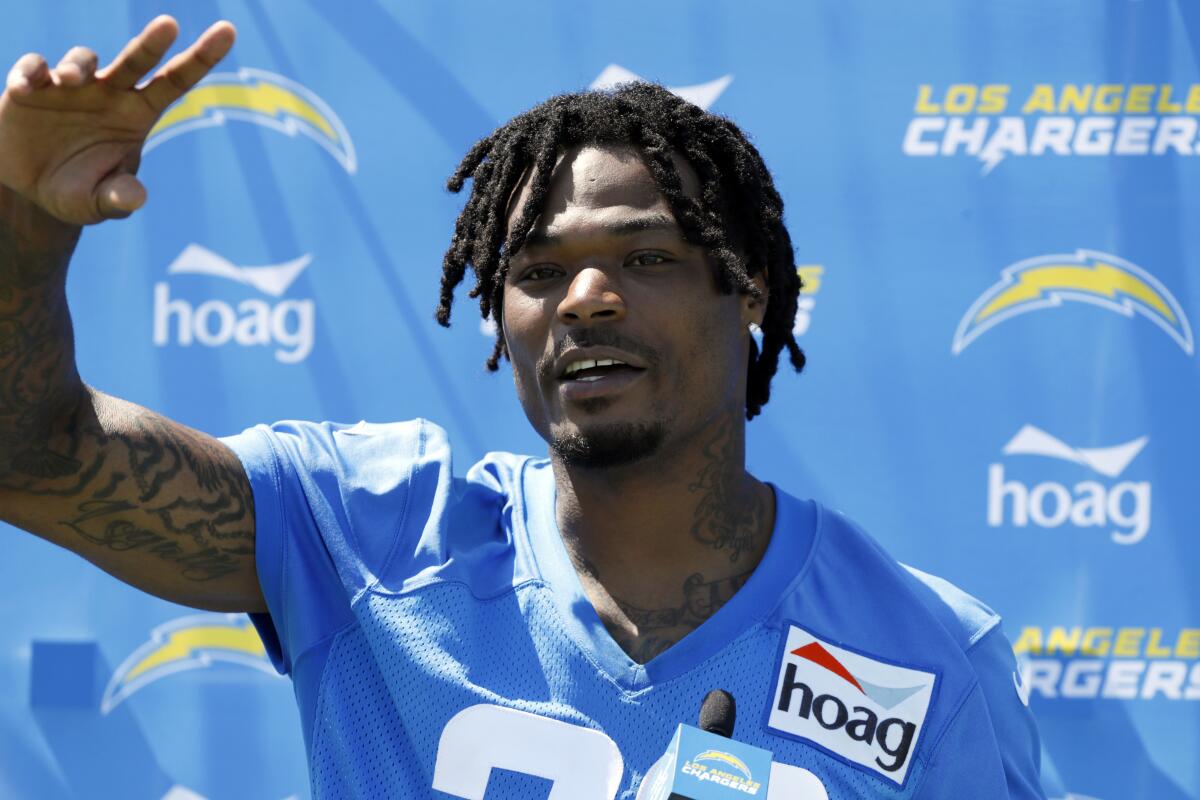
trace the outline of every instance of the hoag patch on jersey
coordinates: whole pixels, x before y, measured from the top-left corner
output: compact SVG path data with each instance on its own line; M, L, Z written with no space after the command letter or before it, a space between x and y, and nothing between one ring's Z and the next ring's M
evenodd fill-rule
M905 782L934 692L937 674L886 662L833 644L792 623L788 626L786 640L776 674L774 695L767 717L767 727L775 734L802 739L849 763L901 785Z

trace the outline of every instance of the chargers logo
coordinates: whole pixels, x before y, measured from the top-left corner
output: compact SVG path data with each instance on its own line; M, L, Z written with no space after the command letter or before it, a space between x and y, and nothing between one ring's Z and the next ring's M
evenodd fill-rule
M1048 700L1074 701L1102 699L1130 701L1177 701L1194 703L1200 699L1200 629L1138 626L1121 627L1103 623L1097 625L1031 626L1023 627L1013 646L1021 671L1021 684L1026 695Z
M185 616L154 628L148 641L139 647L116 669L105 690L101 704L101 712L106 715L127 698L142 688L161 679L182 671L207 668L217 661L243 665L276 676L276 671L267 657L263 643L248 618L241 614Z
M680 768L680 775L689 776L702 783L708 783L728 788L736 792L756 797L762 787L761 782L754 781L750 770L743 760L730 753L718 750L708 749L685 761ZM663 790L660 786L651 796L662 794ZM681 796L672 793L672 797Z
M811 324L811 320L816 304L816 296L820 290L824 267L816 264L806 264L797 266L797 271L800 277L802 285L797 303L797 310L793 326L793 335L800 336L807 332Z
M1114 255L1081 249L1075 253L1042 256L1019 262L1003 269L1001 280L979 297L960 321L953 340L952 352L957 355L987 330L1013 317L1026 313L1061 306L1063 302L1082 302L1098 306L1128 317L1138 314L1151 321L1167 334L1190 356L1193 352L1193 338L1190 325L1179 303L1163 284L1143 269Z
M667 87L669 91L689 102L706 110L720 97L733 80L733 75L726 75L708 82L680 87ZM643 81L642 77L617 64L609 64L588 87L594 90L610 89L625 83Z
M820 639L793 623L788 629L782 660L777 670L774 697L767 715L767 728L774 733L810 743L862 769L902 786L905 781L932 698L937 678L935 674L878 660Z
M752 781L752 775L748 767L742 760L731 754L722 751L712 750L708 750L699 754L691 760L695 762L718 762L733 768L743 775L746 781Z
M148 152L168 140L189 131L224 125L227 120L245 121L292 136L299 134L311 139L337 160L348 173L354 174L357 169L355 147L344 124L323 100L305 87L280 75L252 68L241 68L235 73L219 73L208 76L169 109L150 132L143 152Z

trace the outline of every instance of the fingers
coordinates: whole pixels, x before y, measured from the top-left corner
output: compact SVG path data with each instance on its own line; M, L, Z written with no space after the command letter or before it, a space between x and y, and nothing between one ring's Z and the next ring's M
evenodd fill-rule
M206 31L186 50L176 55L160 70L143 90L143 96L155 111L161 112L198 82L228 53L236 38L236 31L231 23L224 21L215 24Z
M40 54L30 53L20 57L8 74L6 82L6 89L15 95L27 95L39 88L51 85L52 81L51 72L45 59Z
M94 79L97 65L97 57L95 52L85 47L77 46L67 52L52 72L51 76L53 81L56 85L70 87L82 86Z
M134 175L127 173L119 173L100 182L94 192L93 201L100 216L107 219L112 219L128 217L145 203L148 194L144 186Z
M175 40L178 34L178 25L174 19L163 14L148 23L141 33L133 38L116 58L98 74L99 78L115 89L127 90L132 88L159 63Z

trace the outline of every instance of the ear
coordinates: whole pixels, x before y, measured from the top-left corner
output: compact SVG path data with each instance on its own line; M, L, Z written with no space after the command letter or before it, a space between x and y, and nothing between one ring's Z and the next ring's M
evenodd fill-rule
M741 295L743 325L748 325L752 323L758 326L762 325L769 296L769 291L767 281L766 269L764 268L751 277L753 282L759 290L759 296L747 294Z

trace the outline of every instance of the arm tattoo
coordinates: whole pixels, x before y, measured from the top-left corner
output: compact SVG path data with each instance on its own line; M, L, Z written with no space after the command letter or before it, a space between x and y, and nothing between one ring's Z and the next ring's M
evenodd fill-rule
M145 410L106 397L83 386L75 367L72 328L65 295L66 266L75 242L74 235L39 250L17 231L13 221L21 212L10 196L0 200L0 492L53 511L43 534L59 533L55 538L80 541L80 552L133 553L154 559L186 581L210 581L253 566L253 501L248 483L236 458L215 440Z
M0 472L12 470L36 477L55 479L71 472L79 466L58 453L39 445L47 440L49 420L79 393L80 383L75 369L71 323L66 304L65 287L66 264L74 244L73 239L47 249L36 249L25 243L12 227L0 220Z

